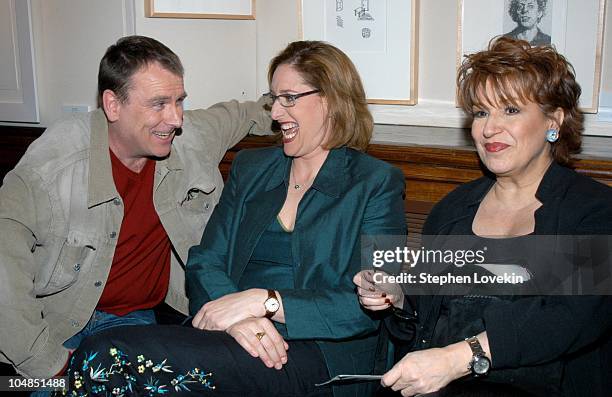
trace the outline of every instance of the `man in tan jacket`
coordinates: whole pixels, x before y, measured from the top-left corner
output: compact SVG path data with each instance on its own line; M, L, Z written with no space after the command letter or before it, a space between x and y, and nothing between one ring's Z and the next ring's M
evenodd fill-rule
M182 111L186 95L183 84L183 68L177 55L157 40L140 36L124 37L109 48L101 61L98 78L98 91L101 108L83 116L66 119L51 127L31 145L14 170L8 173L0 191L0 361L13 365L20 374L30 377L49 377L62 372L72 351L87 336L109 326L154 323L155 319L152 309L163 301L182 313L188 313L183 269L188 249L199 242L205 225L221 193L223 182L218 166L225 152L249 132L264 132L270 130L270 119L261 102L240 104L235 101L216 105L206 110Z

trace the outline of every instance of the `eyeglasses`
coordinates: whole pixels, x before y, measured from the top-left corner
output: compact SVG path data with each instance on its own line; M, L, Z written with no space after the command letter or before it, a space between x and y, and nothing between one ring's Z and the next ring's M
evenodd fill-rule
M280 105L284 107L291 107L295 106L296 100L302 97L314 94L320 92L320 90L312 90L306 92L295 94L285 94L275 95L270 92L264 94L268 106L272 107L275 101L279 100Z

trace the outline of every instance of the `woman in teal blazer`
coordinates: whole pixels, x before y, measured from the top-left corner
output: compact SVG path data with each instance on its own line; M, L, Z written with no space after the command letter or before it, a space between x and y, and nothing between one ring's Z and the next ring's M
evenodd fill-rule
M355 296L351 277L361 269L360 246L362 235L405 234L402 197L404 186L402 173L388 164L346 147L331 150L312 185L301 200L289 247L292 254L291 266L294 286L275 290L284 307L285 323L274 323L285 340L315 340L323 355L330 375L372 373L378 323L364 312ZM204 303L241 291L245 271L263 233L276 218L287 196L292 158L284 155L282 148L267 148L240 152L234 161L229 182L205 232L200 246L192 248L187 268L188 291L190 299L190 311L197 312ZM265 315L266 288L273 288L264 277L260 280L253 274L251 284L262 289L261 297L254 296L253 300L260 309L261 318Z
M373 314L361 308L351 279L366 265L362 252L376 248L362 243L363 236L391 236L372 239L383 244L404 243L406 230L403 199L404 179L401 171L362 152L370 140L373 125L359 77L352 63L344 53L325 42L293 42L272 61L269 72L270 90L268 96L272 117L280 126L284 146L242 151L234 159L229 179L199 245L190 250L186 274L193 328L175 326L121 329L98 335L96 341L83 344L88 351L103 352L110 348L124 360L138 366L134 359L161 363L160 370L148 374L146 364L142 373L132 370L134 379L121 382L117 376L107 376L120 387L146 391L163 386L176 392L232 396L370 396L377 382L338 384L322 387L314 386L338 374L372 374L374 367L379 323ZM99 362L106 369L111 365L102 353L88 365L95 368ZM86 389L91 392L95 383L85 378Z

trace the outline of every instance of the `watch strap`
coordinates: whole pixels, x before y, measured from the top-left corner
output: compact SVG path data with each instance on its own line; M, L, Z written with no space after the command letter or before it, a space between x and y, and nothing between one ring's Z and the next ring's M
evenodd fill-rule
M473 336L465 339L468 344L469 345L474 356L485 356L485 353L477 337Z
M465 339L468 344L472 352L472 358L468 364L468 370L476 377L488 374L488 370L485 372L480 374L476 372L475 368L475 364L481 360L486 360L490 366L490 361L486 355L476 335Z

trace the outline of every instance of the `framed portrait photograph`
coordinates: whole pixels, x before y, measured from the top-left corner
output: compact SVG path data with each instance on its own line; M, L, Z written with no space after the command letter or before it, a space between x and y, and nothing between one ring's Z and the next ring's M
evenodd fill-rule
M378 104L413 105L417 104L418 72L418 0L298 0L300 7L300 29L302 40L323 40L337 46L351 58L361 76L369 103Z
M574 67L577 80L582 89L580 104L581 111L588 113L596 113L598 108L599 90L601 76L604 14L605 0L458 0L459 12L457 50L457 66L461 65L464 55L485 49L492 38L502 35L528 41L532 46L553 45L559 53L563 54Z
M255 19L255 0L145 0L145 14L147 17L160 18L192 18L215 19L238 19L251 20Z

